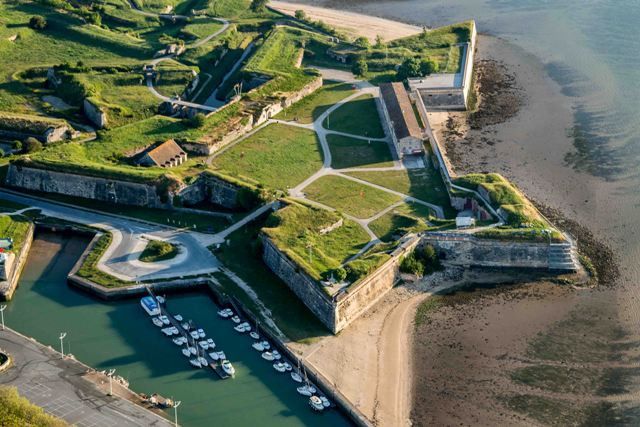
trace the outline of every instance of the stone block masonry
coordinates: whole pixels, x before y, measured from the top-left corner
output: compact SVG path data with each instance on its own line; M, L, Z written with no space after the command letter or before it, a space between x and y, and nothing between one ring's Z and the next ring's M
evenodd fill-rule
M25 264L32 244L35 226L31 224L25 237L20 253L16 254L16 258L7 272L7 280L4 281L0 281L0 300L7 301L11 299L17 287L21 272Z
M158 208L166 207L158 195L156 187L152 185L107 179L40 169L10 164L5 182L6 186L24 189L84 198L120 204Z
M412 235L402 242L398 248L393 252L391 258L371 274L350 288L335 295L333 299L323 291L320 284L309 276L275 246L271 240L263 235L263 260L267 265L296 295L314 314L325 326L335 334L345 328L383 297L397 282L400 278L399 265L403 257L415 248L421 239L417 236Z

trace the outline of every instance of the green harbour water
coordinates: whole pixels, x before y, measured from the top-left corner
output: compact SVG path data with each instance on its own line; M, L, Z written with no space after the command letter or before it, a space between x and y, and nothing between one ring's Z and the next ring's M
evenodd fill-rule
M206 293L192 293L168 296L167 307L172 314L181 314L203 328L216 343L216 349L222 349L236 367L235 379L221 380L209 369L197 370L191 367L179 348L160 332L140 306L138 298L107 303L67 286L66 276L88 243L85 238L38 231L17 291L4 314L8 326L47 345L59 349L59 334L66 331L65 352L70 352L79 360L99 370L115 368L117 374L129 379L131 390L149 394L156 393L182 401L178 412L180 424L186 426L294 426L349 425L348 421L335 409L319 414L313 412L308 405L307 399L296 392L296 385L287 374L278 373L251 348L251 338L234 332L231 321L220 319L216 313L217 307Z

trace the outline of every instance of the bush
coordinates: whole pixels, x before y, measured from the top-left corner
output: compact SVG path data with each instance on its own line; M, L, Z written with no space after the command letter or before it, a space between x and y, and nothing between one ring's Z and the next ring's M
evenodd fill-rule
M371 47L369 40L365 37L358 37L355 41L354 43L355 45L365 49L367 49Z
M420 277L424 274L424 266L422 262L416 258L415 253L411 253L402 259L400 266L400 272L406 273L413 274Z
M345 269L341 267L334 269L334 278L339 282L341 282L345 280L347 276L347 273Z
M26 399L18 394L17 389L13 387L2 386L0 389L0 418L3 426L41 426L45 427L52 426L64 426L69 425L65 422L45 413L44 409L32 404Z
M18 151L22 151L23 147L22 141L18 140L14 140L12 144L13 149L17 150Z
M427 60L422 60L420 64L420 71L422 76L424 76L429 75L438 71L439 67L438 63L430 59L425 59Z
M306 14L303 10L296 10L295 13L295 18L299 20L305 21L307 19Z
M43 149L43 145L40 141L33 137L30 137L25 140L23 149L24 153L33 153L41 151Z
M43 16L35 15L30 18L29 23L29 27L35 30L44 30L47 26L48 25L47 21Z
M398 70L397 75L398 80L404 80L410 77L418 77L422 75L421 67L421 63L415 58L408 58L401 64Z
M202 113L198 113L189 119L187 121L188 126L192 127L193 128L200 128L205 125L206 120L206 116Z
M360 58L355 61L354 62L352 66L352 71L354 75L359 76L364 76L368 71L368 66L366 62L363 58Z
M263 12L265 11L268 0L252 0L250 7L252 11L257 12Z

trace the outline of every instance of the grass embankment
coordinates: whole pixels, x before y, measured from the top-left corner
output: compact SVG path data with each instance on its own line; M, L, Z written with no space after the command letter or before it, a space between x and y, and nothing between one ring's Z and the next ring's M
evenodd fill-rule
M308 198L358 218L364 219L369 218L389 206L401 200L401 197L339 176L324 176L312 183L303 190Z
M160 62L157 67L158 75L158 80L154 82L154 86L158 92L168 97L181 96L190 82L194 79L193 70L191 68L173 60ZM156 104L159 101L156 97Z
M252 184L279 190L285 190L297 185L322 167L322 153L315 132L308 130L280 124L270 124L225 151L213 160L212 165L213 169L235 178L247 181Z
M374 138L381 138L385 137L373 95L365 94L346 103L331 113L327 119L322 123L326 129Z
M415 233L433 228L426 221L433 220L432 212L427 206L414 203L404 203L369 224L369 228L384 242L391 242L408 233Z
M386 142L380 141L369 142L365 140L359 139L333 134L328 134L327 139L332 158L332 162L331 166L336 169L366 167L389 167L393 166L393 158L390 151L389 146Z
M309 124L313 122L317 119L329 108L341 100L347 97L355 92L351 84L345 83L329 82L325 81L322 87L312 94L284 110L274 117L277 119L294 121L305 124Z
M437 171L431 168L424 169L418 169L391 171L373 172L349 172L348 175L370 182L413 197L420 200L440 206L444 209L446 218L454 218L457 212L452 208L448 193L440 175Z
M130 284L106 273L98 269L97 265L107 248L111 245L112 239L111 233L105 232L98 239L78 270L76 274L81 277L106 288L121 287Z
M143 251L140 255L139 260L143 262L151 263L156 262L172 259L179 253L179 249L177 246L167 242L161 241L151 240L147 245Z
M273 241L275 245L306 272L310 276L317 280L326 278L331 271L341 266L370 241L366 232L357 224L342 217L338 213L294 203L279 211L272 214L263 231ZM322 234L322 230L339 222L342 218L343 224L332 231Z
M19 395L15 387L0 386L0 420L2 426L12 427L23 426L54 427L58 427L69 426L66 422L60 419L47 414L43 409L31 403L25 398Z
M262 249L259 243L259 235L264 224L264 220L258 220L231 234L228 239L229 245L222 245L221 249L215 254L225 266L234 272L254 290L260 299L270 311L273 319L280 329L293 341L309 342L328 334L327 330L286 285L262 261ZM225 276L219 274L215 275L228 293L237 297L256 314L259 312L255 304L243 290Z
M24 244L27 233L30 226L31 222L27 217L20 215L6 215L0 216L0 237L13 239L13 246L11 251L15 254L19 254Z
M499 174L493 173L491 174L471 174L459 177L454 180L454 184L486 194L493 208L504 213L507 218L507 225L476 233L476 237L505 240L521 240L546 242L550 240L557 241L563 241L564 239L561 233L550 224L516 186Z

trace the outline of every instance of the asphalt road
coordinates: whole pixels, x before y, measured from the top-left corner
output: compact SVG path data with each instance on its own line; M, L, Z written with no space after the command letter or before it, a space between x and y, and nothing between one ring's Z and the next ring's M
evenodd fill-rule
M17 388L19 393L33 403L41 407L48 413L63 419L69 423L81 427L114 427L145 426L166 427L174 425L157 415L122 398L107 396L105 392L83 377L88 367L72 359L62 359L59 353L26 338L7 329L0 332L0 348L10 353L14 365L0 374L0 384Z
M38 198L0 190L0 199L5 199L40 209L44 215L95 227L113 233L113 244L107 249L98 264L98 268L114 276L126 281L151 280L206 274L217 270L220 264L206 247L221 240L215 235L210 235L141 222L116 215L111 215L53 202ZM170 260L153 263L145 263L138 261L138 257L145 247L149 239L166 241L178 245L180 249L179 255Z

